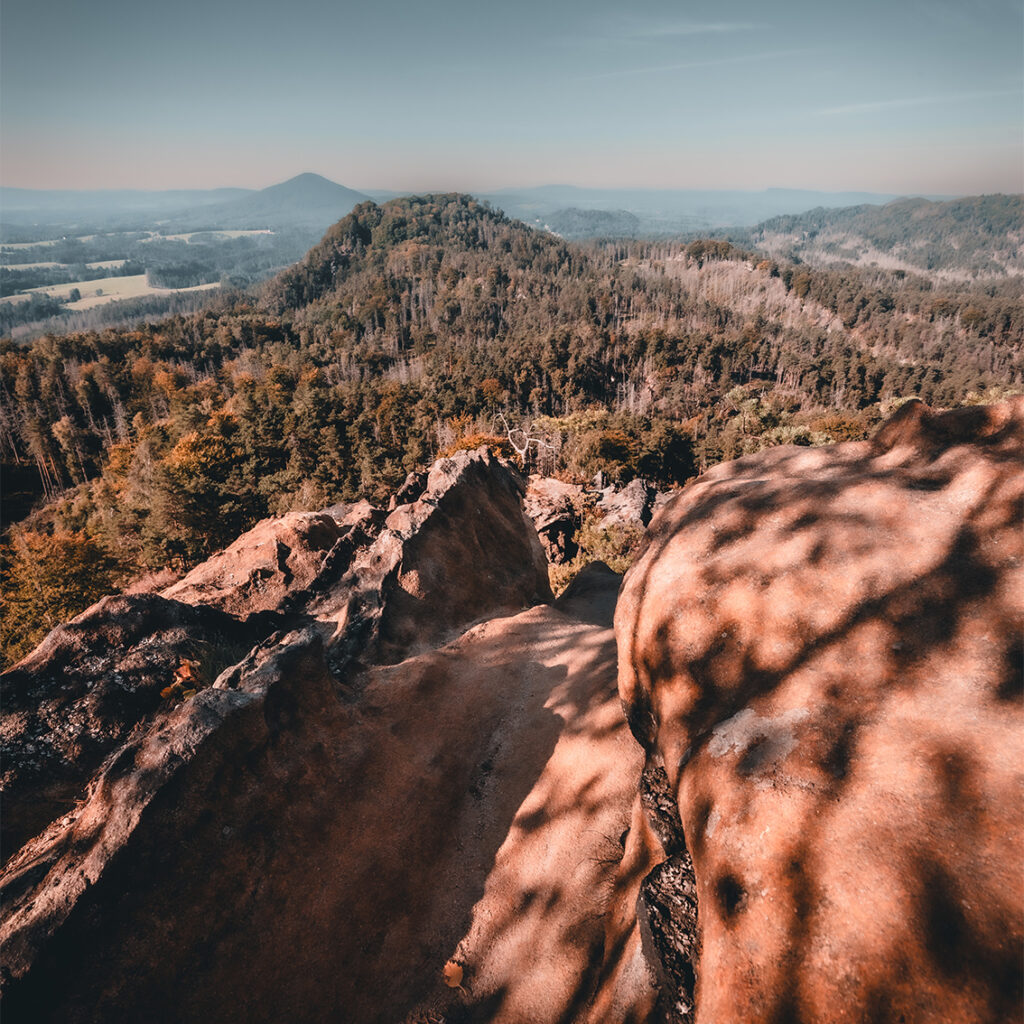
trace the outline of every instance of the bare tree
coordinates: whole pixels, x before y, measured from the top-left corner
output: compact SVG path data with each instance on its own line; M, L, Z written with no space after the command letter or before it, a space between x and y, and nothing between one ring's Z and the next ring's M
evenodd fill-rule
M514 428L510 427L503 413L498 412L498 416L501 420L510 444L521 460L525 469L529 465L530 459L530 446L535 446L537 453L543 447L557 452L557 447L540 436L531 436L527 431L520 427Z

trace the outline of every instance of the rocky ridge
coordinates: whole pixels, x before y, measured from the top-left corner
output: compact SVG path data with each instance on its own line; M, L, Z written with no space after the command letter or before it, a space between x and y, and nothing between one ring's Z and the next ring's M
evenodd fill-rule
M716 468L666 503L639 482L623 493L588 495L556 482L522 481L512 466L483 451L460 454L408 479L387 513L365 506L294 515L260 526L159 595L109 597L54 634L4 678L5 810L18 823L0 880L3 1004L6 1020L312 1020L443 1022L894 1020L1002 1021L1019 1008L1022 895L1012 838L1020 832L1021 493L1024 410L1020 404L940 414L909 404L871 442L820 449L777 448ZM587 508L649 526L646 552L625 578L594 564L553 601L546 568L568 551L556 521ZM184 664L191 688L160 697Z

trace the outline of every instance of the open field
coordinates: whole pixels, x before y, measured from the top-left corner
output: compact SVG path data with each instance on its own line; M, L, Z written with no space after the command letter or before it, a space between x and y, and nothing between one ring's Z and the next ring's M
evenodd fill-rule
M37 269L53 269L70 265L57 262L37 262L33 263L11 264L3 264L3 269L14 271L23 271ZM84 265L91 269L108 269L122 266L128 261L124 258L104 261L89 262Z
M197 231L177 234L163 235L151 231L149 240L165 240L190 242L195 235L209 236L216 236L222 238L237 238L256 235L269 235L275 233L268 229L220 230L213 230Z
M220 287L218 282L179 289L169 289L153 287L148 284L146 274L121 277L95 279L37 288L15 295L0 298L0 303L11 303L23 300L30 294L45 294L59 300L66 300L75 288L82 294L79 300L66 303L68 310L85 310L116 300L191 291L211 290Z
M52 246L68 240L68 238L19 243L4 243L0 244L0 252L15 251L29 249L40 246ZM98 236L89 234L88 236L74 236L78 241L87 242L92 240Z
M80 300L66 304L66 308L70 310L88 310L115 300L135 296L121 295L113 295L105 292L100 296L85 296ZM144 290L137 293L138 295L151 296L215 290L220 287L219 281L205 284L176 289L169 289L152 287L147 285Z
M258 235L270 235L275 233L269 229L252 229L226 230L206 230L166 235L162 235L154 231L149 232L150 240L165 240L189 242L193 236L199 235L208 236L217 236L223 238L237 238ZM98 237L107 237L109 236L88 235L86 236L70 236L60 239L50 239L31 242L13 243L0 243L0 253L14 252L32 248L53 246L73 239L84 243L92 241ZM116 236L122 232L112 232Z

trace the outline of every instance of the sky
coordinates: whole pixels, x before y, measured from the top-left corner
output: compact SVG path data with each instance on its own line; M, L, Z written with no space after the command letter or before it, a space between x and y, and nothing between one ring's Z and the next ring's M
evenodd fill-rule
M948 194L1024 191L1024 0L725 0L690 2L599 0L369 0L360 4L337 0L160 0L4 0L0 13L0 184L33 188L162 188L262 187L309 170L356 189L476 190L559 183L598 187L762 189L768 187Z

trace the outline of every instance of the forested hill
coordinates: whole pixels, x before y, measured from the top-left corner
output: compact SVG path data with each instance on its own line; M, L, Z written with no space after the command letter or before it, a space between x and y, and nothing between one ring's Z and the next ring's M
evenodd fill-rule
M411 470L445 451L520 425L542 440L543 471L587 477L599 469L621 481L638 474L666 486L724 459L777 443L815 444L863 436L900 402L915 394L940 407L993 399L1022 384L1024 303L1012 282L983 290L872 270L820 271L757 257L721 241L576 246L514 221L467 196L443 195L356 206L301 262L269 283L251 300L131 329L43 337L26 348L0 343L0 439L5 467L33 467L50 503L6 534L4 630L22 640L84 608L95 595L142 572L190 566L268 514L388 492Z
M939 273L946 276L977 277L1024 276L1024 195L984 195L943 202L907 198L883 205L863 205L840 209L818 208L803 214L771 218L747 233L736 233L730 237L775 254L820 263L841 261Z

